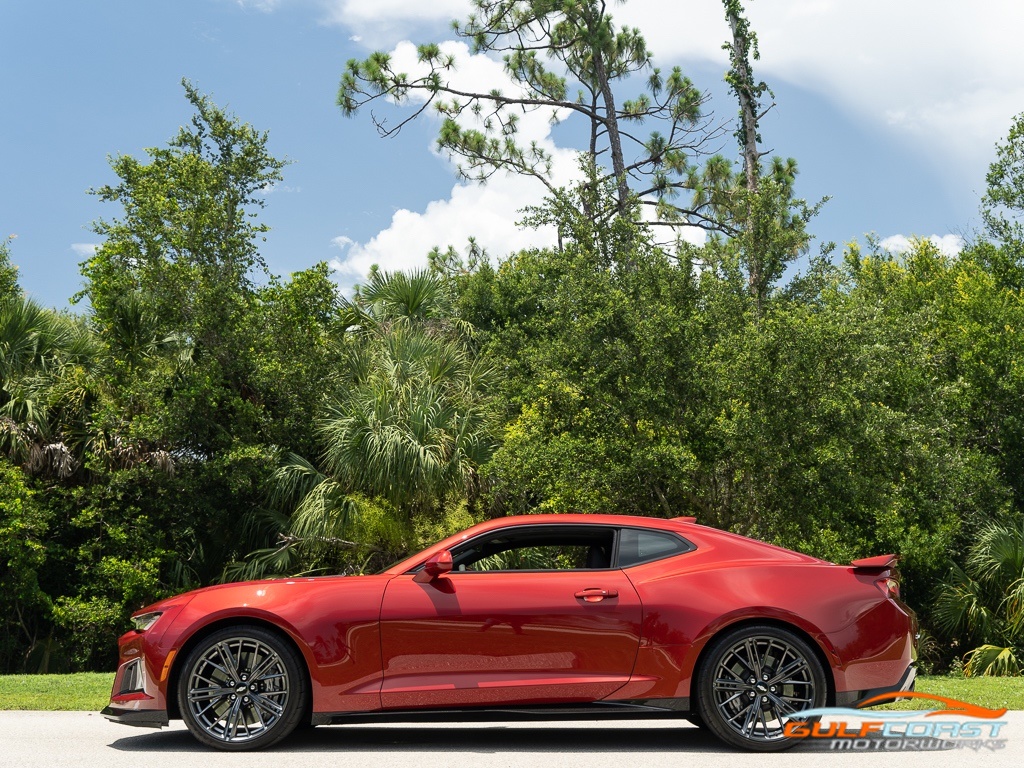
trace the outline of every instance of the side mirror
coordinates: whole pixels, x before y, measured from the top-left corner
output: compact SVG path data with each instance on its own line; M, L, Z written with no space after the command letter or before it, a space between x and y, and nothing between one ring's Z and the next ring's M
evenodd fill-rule
M422 583L433 581L443 575L453 570L453 564L451 552L446 549L430 557L424 564L422 569L414 576L413 581Z

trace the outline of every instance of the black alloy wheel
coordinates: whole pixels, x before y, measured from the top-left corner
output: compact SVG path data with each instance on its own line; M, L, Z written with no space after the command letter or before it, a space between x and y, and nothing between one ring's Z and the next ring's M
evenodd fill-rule
M805 640L792 631L771 625L749 625L726 633L712 641L702 662L697 685L699 715L709 729L722 740L734 746L755 751L778 751L795 745L799 741L784 735L785 724L795 714L803 710L825 706L828 689L824 670L816 654Z
M202 743L219 749L235 751L264 748L278 742L295 730L305 710L309 685L304 663L290 643L271 631L255 626L236 626L222 629L203 639L189 654L184 665L178 688L178 699L181 715L191 733Z

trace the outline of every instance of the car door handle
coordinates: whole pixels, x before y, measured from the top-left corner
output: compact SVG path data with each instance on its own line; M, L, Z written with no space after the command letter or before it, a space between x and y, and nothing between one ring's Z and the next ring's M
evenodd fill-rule
M589 603L599 602L607 598L613 598L618 596L618 590L612 589L589 588L575 592L575 597Z

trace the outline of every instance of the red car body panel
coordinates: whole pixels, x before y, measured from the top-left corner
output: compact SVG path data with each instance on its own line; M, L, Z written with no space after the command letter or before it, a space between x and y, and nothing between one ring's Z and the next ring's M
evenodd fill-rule
M592 701L607 698L627 683L633 670L641 637L642 605L630 580L621 569L582 574L576 571L485 573L452 573L444 584L414 582L409 574L395 576L386 589L381 617L384 681L381 697L384 708L432 707L441 708L503 704ZM597 602L585 602L575 597L576 592L588 589L616 593Z
M627 569L645 607L644 640L635 675L657 676L653 672L673 660L658 684L641 694L637 685L623 692L626 698L688 697L695 662L707 641L721 630L740 621L770 619L796 626L812 638L820 650L826 667L832 668L836 692L857 691L885 687L898 681L913 660L915 625L905 606L881 598L873 576L856 576L852 567L838 566L795 553L770 551L771 561L749 556L764 544L750 548L747 540L699 526L687 526L686 537L697 545L697 549L670 562L660 561Z
M678 700L685 710L702 648L723 629L744 621L776 622L800 629L813 643L830 675L833 698L849 700L870 690L897 687L914 663L916 623L912 611L876 583L889 573L873 560L863 568L837 565L683 520L597 515L537 515L488 521L434 545L378 575L267 580L217 586L173 597L137 613L164 612L146 632L130 631L119 639L120 663L107 716L154 726L176 711L173 687L191 639L225 623L262 622L287 634L303 656L310 674L314 715L402 710L622 701ZM453 572L432 581L414 581L411 571L435 554L497 529L525 525L609 526L671 531L694 545L691 551L625 569ZM140 657L144 663L139 689L121 694L126 666Z

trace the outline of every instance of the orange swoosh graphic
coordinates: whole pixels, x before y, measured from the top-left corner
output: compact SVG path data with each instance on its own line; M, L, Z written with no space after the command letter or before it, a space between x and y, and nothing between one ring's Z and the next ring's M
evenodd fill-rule
M922 692L904 691L904 692L881 694L862 701L856 705L861 708L891 701L896 697L903 698L913 698L939 701L946 705L948 709L935 710L924 716L953 715L961 715L969 717L987 719L995 719L1003 716L1007 712L1006 708L996 710L942 696Z

